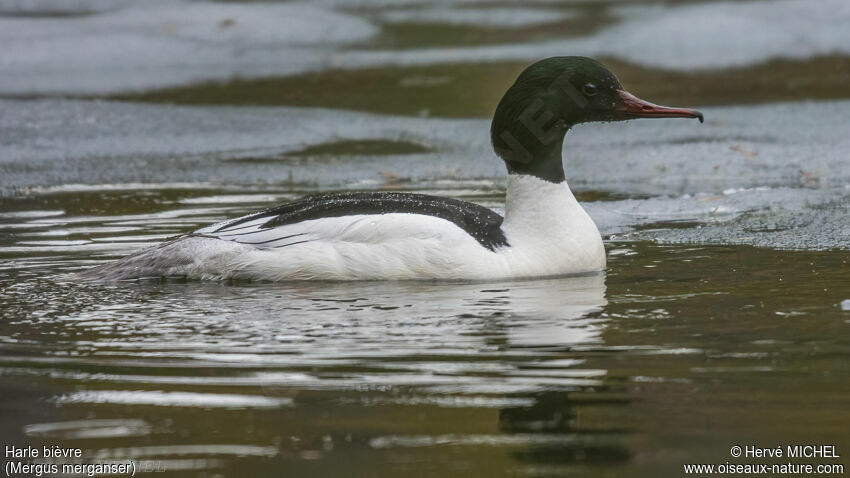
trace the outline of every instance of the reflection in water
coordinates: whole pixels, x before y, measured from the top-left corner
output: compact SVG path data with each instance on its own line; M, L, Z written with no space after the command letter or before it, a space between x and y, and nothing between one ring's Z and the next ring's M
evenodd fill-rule
M3 327L4 344L0 372L11 379L32 380L58 389L43 396L71 420L29 422L21 430L29 437L93 443L112 438L133 442L138 437L153 436L158 441L180 429L193 439L161 447L145 455L161 459L191 449L192 467L227 467L219 460L199 460L216 454L197 440L215 431L217 421L210 418L187 424L183 415L194 416L192 409L204 410L204 415L262 413L270 423L290 423L302 431L290 439L245 435L246 444L215 444L221 447L270 446L304 455L300 441L322 427L320 415L335 409L374 410L385 418L361 416L322 437L363 435L346 446L393 450L412 447L451 446L519 449L563 446L585 448L563 430L504 427L508 422L494 414L480 423L485 428L454 436L427 433L416 418L399 416L401 428L367 431L402 410L483 410L503 408L503 418L519 410L540 411L540 397L599 385L605 370L581 370L582 360L561 358L573 345L601 343L604 320L590 317L606 306L604 274L538 280L491 283L445 282L401 282L307 283L239 285L205 284L134 284L118 287L96 287L36 278L17 282L1 292L13 320ZM137 444L126 453L105 442L90 453L117 459L138 456ZM43 308L36 314L27 304L36 293ZM97 410L98 419L72 419L89 410ZM328 453L325 437L320 454ZM239 452L240 457L258 456Z
M28 329L15 331L16 342L25 338L32 347L57 334L76 354L57 354L48 362L83 365L103 362L140 371L160 366L178 367L174 360L193 360L214 368L247 371L224 381L211 377L161 377L122 373L63 372L64 377L107 382L141 382L206 385L225 384L310 387L355 386L366 378L373 384L427 386L431 388L486 392L492 389L533 390L549 381L553 384L585 383L599 373L589 372L547 378L535 372L529 381L510 376L516 369L476 359L475 354L543 354L568 349L571 345L599 343L603 321L586 317L606 305L603 274L542 280L488 283L355 282L351 283L270 284L230 287L217 284L132 285L124 288L66 284L47 285L41 280L21 283L4 291L11 304L25 300L37 288L50 288L41 292L45 308L38 318L23 316L18 318ZM178 403L192 403L193 395L143 396L114 395L116 401ZM272 371L268 367L299 367L348 366L351 373L323 374L321 370ZM467 371L502 374L504 380L456 380ZM106 392L95 395L72 394L61 401L110 401ZM354 373L360 362L370 362L367 373ZM443 355L447 360L418 360ZM559 362L559 368L579 363Z
M609 445L576 439L568 425L572 417L566 392L599 386L605 370L581 370L582 360L560 358L574 345L600 343L605 321L588 317L606 306L604 274L496 283L432 282L268 284L233 286L214 284L135 284L119 287L101 287L35 280L24 281L2 292L7 303L22 305L37 289L49 308L37 316L20 308L12 329L6 329L0 374L59 386L45 398L71 417L96 409L99 415L129 417L30 423L21 429L28 437L93 442L151 436L160 441L180 429L194 439L160 447L120 448L105 442L88 455L116 459L143 456L162 460L174 455L190 455L191 464L171 462L172 470L229 467L212 448L237 449L240 460L277 456L277 449L308 459L329 453L340 436L345 445L383 451L447 446L513 450L520 455L544 450L570 450L577 457ZM267 439L248 432L245 443L205 445L196 440L215 431L213 414L264 414L268 423L287 423L302 431L288 439L273 437L259 448L275 450L272 454L244 452ZM484 428L457 435L430 434L414 416L399 415L399 426L367 431L403 410L460 411L503 409L480 422ZM342 422L340 429L323 434L319 451L301 450L303 435L314 436L322 421L320 416L334 410L375 410ZM189 424L181 415L195 416L191 409L204 409L204 420ZM532 422L561 424L540 427L516 416L535 417ZM33 355L26 352L44 347L45 352ZM615 446L611 456L624 454ZM285 411L288 406L299 412L293 415ZM175 417L162 422L162 414Z
M582 319L590 313L599 311L608 303L605 299L604 275L591 275L582 277L528 282L521 287L517 285L506 292L507 306L510 311L511 326L508 332L508 343L513 347L552 347L567 347L573 344L601 342L601 320Z

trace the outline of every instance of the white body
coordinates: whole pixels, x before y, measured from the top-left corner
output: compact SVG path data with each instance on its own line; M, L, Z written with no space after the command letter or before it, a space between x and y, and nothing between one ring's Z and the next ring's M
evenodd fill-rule
M231 233L215 233L221 224L198 230L204 237L187 237L134 256L138 272L151 271L148 275L181 276L197 279L238 279L275 281L317 279L339 280L468 279L494 279L536 277L598 271L606 266L605 250L597 227L577 201L566 182L555 184L530 176L509 175L503 229L509 245L490 251L451 221L431 216L401 213L329 217L266 229L259 228L269 217L241 224L239 230Z

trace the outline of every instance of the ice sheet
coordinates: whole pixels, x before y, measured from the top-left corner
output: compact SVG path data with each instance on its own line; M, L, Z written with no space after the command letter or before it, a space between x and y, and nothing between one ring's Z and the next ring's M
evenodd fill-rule
M475 26L500 25L506 28L550 18L562 19L567 12L549 13L538 4L507 9L438 7L398 9L383 13L373 11L383 1L357 2L357 10L333 4L188 2L177 0L139 3L78 0L67 9L94 13L59 17L0 17L0 64L5 72L0 78L0 94L100 94L150 89L204 81L287 75L333 69L504 61L530 61L556 55L612 56L641 65L676 70L737 67L761 63L775 58L804 59L833 54L850 54L850 3L843 0L818 0L816 7L808 0L691 3L673 6L626 5L609 7L617 22L589 36L557 38L545 41L476 46L383 50L365 45L381 31L375 20L383 15L388 21L420 21ZM56 4L44 3L46 9Z
M563 10L518 8L451 8L444 6L436 7L407 9L387 11L380 16L382 20L391 23L411 23L479 26L492 26L515 27L558 22L576 15Z
M833 54L850 54L850 3L843 0L819 0L815 5L807 0L765 0L745 2L710 2L669 7L634 5L615 8L614 13L619 19L618 23L590 36L530 43L458 48L439 48L402 51L358 52L348 58L347 66L416 65L463 62L521 60L529 60L561 55L612 56L641 65L676 70L689 70L738 67L755 64L778 58L801 59Z
M234 184L285 181L289 176L327 186L343 186L377 177L382 170L413 178L503 178L504 168L490 149L488 120L458 120L414 118L312 108L194 107L95 101L44 100L0 100L1 191L16 187L78 183L97 183L219 181ZM706 124L685 120L643 120L617 123L580 125L568 133L565 148L567 175L576 187L649 195L679 195L757 187L842 187L850 181L850 141L845 130L850 101L829 101L705 109ZM356 140L374 140L415 144L431 152L359 155L356 160L345 159L345 153L307 158L282 158L278 156L308 147Z
M5 72L0 78L0 92L8 94L37 93L75 93L98 94L246 75L258 76L313 69L327 65L327 56L340 45L367 39L378 31L368 20L302 3L267 4L232 4L213 2L185 2L174 0L151 3L137 2L126 8L118 8L91 15L42 18L18 17L0 17L0 62Z

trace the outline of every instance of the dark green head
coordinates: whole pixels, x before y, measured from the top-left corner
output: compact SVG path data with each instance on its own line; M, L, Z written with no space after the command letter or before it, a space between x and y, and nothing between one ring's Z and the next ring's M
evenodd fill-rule
M584 57L552 57L533 64L524 70L502 98L496 110L491 127L491 138L495 151L506 163L509 173L533 175L552 182L560 182L565 179L561 157L564 135L575 124L598 121L617 121L645 117L679 117L704 119L702 114L696 110L663 107L643 101L626 92L612 73L596 60Z

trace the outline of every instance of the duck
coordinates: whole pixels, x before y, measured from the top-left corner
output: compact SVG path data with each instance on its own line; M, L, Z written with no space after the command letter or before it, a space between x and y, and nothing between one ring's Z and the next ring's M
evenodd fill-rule
M112 281L175 277L202 280L295 281L304 280L487 280L536 278L598 273L606 268L606 253L599 229L574 196L566 180L562 154L565 135L575 125L593 122L610 122L644 118L694 118L703 123L703 113L693 109L661 106L640 99L625 90L613 73L600 62L587 57L563 56L539 60L522 71L497 104L489 132L495 155L505 163L507 175L504 216L484 206L451 198L416 193L375 191L335 193L311 196L265 209L259 212L213 224L110 263L103 264L81 273L87 280Z

